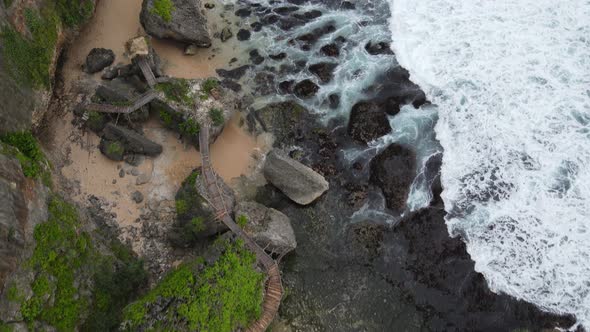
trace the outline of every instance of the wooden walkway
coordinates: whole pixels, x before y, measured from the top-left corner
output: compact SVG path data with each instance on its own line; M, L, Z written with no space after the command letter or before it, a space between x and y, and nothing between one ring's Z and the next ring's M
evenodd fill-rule
M235 234L240 238L249 249L255 253L258 263L262 265L268 277L265 286L265 294L263 302L263 311L261 317L248 328L247 331L254 332L264 332L273 320L277 313L283 295L283 291L279 269L277 263L238 226L230 216L230 212L226 204L227 199L217 181L217 177L212 167L209 152L209 126L202 126L199 135L199 144L202 163L202 175L208 195L209 202L215 210L217 219L222 222Z
M141 56L138 61L138 64L146 81L150 87L150 89L133 100L129 102L129 105L118 105L94 103L86 103L84 106L85 110L90 111L94 111L104 113L113 113L128 114L144 106L157 97L157 92L153 89L157 83L161 83L169 81L170 77L160 77L156 78L147 61L147 57Z

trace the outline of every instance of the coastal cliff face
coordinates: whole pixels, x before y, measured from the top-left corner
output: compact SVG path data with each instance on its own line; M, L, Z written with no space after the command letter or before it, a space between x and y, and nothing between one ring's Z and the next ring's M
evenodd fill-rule
M93 14L96 0L73 1L69 0L8 0L0 2L0 101L0 133L33 129L38 127L49 104L55 84L54 79L61 52L72 38Z

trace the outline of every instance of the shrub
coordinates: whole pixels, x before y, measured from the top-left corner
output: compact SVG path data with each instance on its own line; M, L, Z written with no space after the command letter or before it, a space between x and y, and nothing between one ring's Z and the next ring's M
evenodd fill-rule
M214 79L210 78L210 79L205 80L202 85L202 91L201 89L202 94L198 97L202 100L207 100L212 90L218 87L219 83L216 79Z
M27 265L33 270L35 277L31 285L34 295L21 303L21 313L26 323L31 323L40 320L54 327L59 331L76 331L83 317L88 317L81 331L105 331L112 330L120 324L120 313L136 292L145 282L145 272L141 261L137 260L130 251L117 242L112 247L113 256L102 255L93 245L89 234L83 231L75 207L57 197L52 197L48 205L49 217L47 221L36 226L34 230L35 247ZM90 285L94 285L94 289L86 289Z
M199 133L200 129L200 127L199 123L194 120L190 118L184 122L179 125L179 128L182 133L187 135L191 135L193 136Z
M190 187L194 187L196 185L196 181L199 175L199 172L197 171L193 171L187 178L185 181Z
M257 271L254 267L256 260L255 255L246 249L241 241L233 243L227 242L221 243L224 247L224 252L213 265L202 267L205 263L201 258L182 265L168 274L161 282L144 297L128 306L123 313L129 330L151 330L148 326L141 326L147 322L146 317L149 308L161 302L170 300L171 305L162 309L162 314L157 316L164 318L158 322L158 330L225 331L233 331L246 328L256 319L260 316L263 296L262 288L263 274Z
M244 228L246 225L248 221L247 217L244 215L239 215L236 221L238 225L242 228Z
M183 214L187 213L189 208L186 201L182 199L179 199L175 201L176 210L177 214Z
M74 27L79 25L83 23L87 20L92 16L94 9L92 0L54 0L55 2L56 11L64 24L69 27Z
M191 95L190 90L190 86L188 81L184 79L177 79L167 82L163 82L156 85L156 89L163 92L167 99L175 102L182 103L189 106L193 105L194 101Z
M9 151L7 150L1 152L10 154L16 157L20 162L24 175L31 178L38 178L44 176L43 172L49 174L44 168L47 163L35 137L28 131L21 132L16 132L7 134L0 136L0 141L17 149Z
M198 233L204 230L205 228L205 220L201 217L193 217L191 220L191 227L192 232L197 233Z
M122 144L120 142L116 141L111 141L113 142L109 142L107 146L107 154L112 155L122 155L124 152L124 148Z
M172 13L175 9L174 5L171 0L154 0L153 6L150 12L155 15L159 16L161 18L166 22L170 22L172 19Z
M159 116L166 126L170 126L172 123L172 116L169 112L162 110L159 112Z
M214 108L209 111L209 115L212 121L215 126L219 126L223 125L225 121L223 113L221 110L217 109Z
M22 35L10 25L5 25L0 32L0 39L3 45L2 49L2 53L7 70L19 83L25 86L35 88L50 88L50 70L57 40L57 29L59 24L59 20L54 11L47 9L41 15L37 12L27 7L24 13L26 24L31 34L30 39Z

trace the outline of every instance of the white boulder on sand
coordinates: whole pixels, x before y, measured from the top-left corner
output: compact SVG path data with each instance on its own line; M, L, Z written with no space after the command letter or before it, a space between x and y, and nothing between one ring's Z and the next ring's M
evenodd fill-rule
M143 0L142 9L140 15L140 22L146 32L151 36L164 39L171 39L186 44L192 44L201 47L211 47L211 39L208 31L206 18L201 11L201 4L199 0Z
M314 171L310 168L291 158L281 155L274 151L272 151L267 155L265 164L263 168L263 173L267 181L274 185L293 201L302 205L307 205L314 201L329 189L329 185L323 176Z
M297 245L294 232L289 219L286 215L279 211L255 202L241 202L236 206L235 215L238 220L243 216L247 218L247 222L244 227L244 231L254 239L257 244L271 252L281 255L283 255L295 249Z

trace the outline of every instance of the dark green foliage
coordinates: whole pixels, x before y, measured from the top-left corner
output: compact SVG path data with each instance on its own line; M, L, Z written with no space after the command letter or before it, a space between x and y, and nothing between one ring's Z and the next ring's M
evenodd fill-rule
M0 152L12 155L18 159L21 165L24 175L31 178L48 177L49 175L47 162L41 150L35 137L28 131L10 133L0 136L0 141L15 148L16 149L4 149Z
M158 322L160 330L228 332L246 328L260 316L263 296L262 288L263 274L255 269L255 255L248 251L239 240L237 243L223 242L224 252L213 265L205 266L202 260L195 260L189 264L185 264L170 273L152 290L145 296L125 309L124 315L128 330L138 330L148 322L147 317L149 310L159 299L170 300L170 305L162 310L163 319Z
M172 20L172 13L175 9L174 5L171 0L154 0L153 6L150 11L152 14L157 15L163 19L164 21L169 22Z
M181 215L184 214L186 214L189 208L187 204L186 200L182 199L177 199L175 202L176 212Z
M44 10L41 15L37 12L28 8L25 11L25 19L31 38L22 35L10 25L5 25L0 32L0 39L3 45L2 50L2 54L9 72L19 83L32 88L50 88L50 68L55 50L59 20L54 11L49 9Z
M212 121L215 126L219 126L223 125L225 121L223 113L221 110L217 109L214 108L209 111L209 115Z
M192 230L195 234L196 233L203 231L205 228L204 220L203 217L192 217L190 224L191 223Z
M104 256L95 249L90 235L82 230L75 207L54 196L48 204L49 218L46 222L36 226L34 232L35 246L32 256L26 264L36 276L31 285L33 296L27 299L21 299L21 313L25 321L30 324L36 321L42 321L54 327L59 331L75 331L85 317L89 316L82 330L89 331L107 331L119 325L121 309L131 300L133 295L146 280L141 261L134 258L130 251L117 243L112 245L113 256ZM93 289L87 288L94 283Z
M159 116L166 126L170 126L172 123L172 117L170 113L166 111L162 110L159 112Z
M83 23L87 20L92 16L94 10L94 6L92 0L54 0L55 4L56 10L61 20L65 25L69 27L73 27L78 26Z
M94 275L95 288L93 303L89 316L86 320L81 329L83 331L109 331L116 330L122 318L122 310L134 297L141 287L144 286L147 280L147 275L143 267L143 262L137 259L129 248L123 245L119 242L115 242L110 246L116 260L111 257L101 257L98 267Z
M206 100L209 98L211 91L218 87L220 82L215 79L211 78L206 80L202 83L201 93L198 97L202 100Z
M12 4L15 1L13 0L3 0L3 1L5 8L9 8Z
M9 325L4 323L0 320L0 332L12 332L13 330L12 326Z
M188 106L193 105L194 101L191 95L190 90L190 86L188 81L184 79L177 79L167 82L159 83L155 88L163 92L165 96L168 100L184 104Z
M197 171L193 171L187 178L185 181L185 182L188 186L193 187L196 185L196 181L199 175L199 172Z
M189 118L184 122L179 124L179 128L182 134L189 135L193 136L198 134L200 130L200 126L198 122L197 122L191 118Z
M85 265L92 252L92 248L86 233L78 234L79 222L74 207L57 198L53 198L49 204L49 218L47 222L35 226L34 235L36 245L29 263L37 273L33 286L34 295L22 304L21 312L25 321L43 320L61 331L73 331L83 311L87 310L88 303L85 298L78 296L78 289L74 286L75 272ZM50 292L54 294L54 303L47 303L47 296Z
M107 121L106 116L102 113L94 111L90 111L89 113L88 111L88 119L86 123L86 126L92 130L96 132L98 132L102 130L105 126Z

